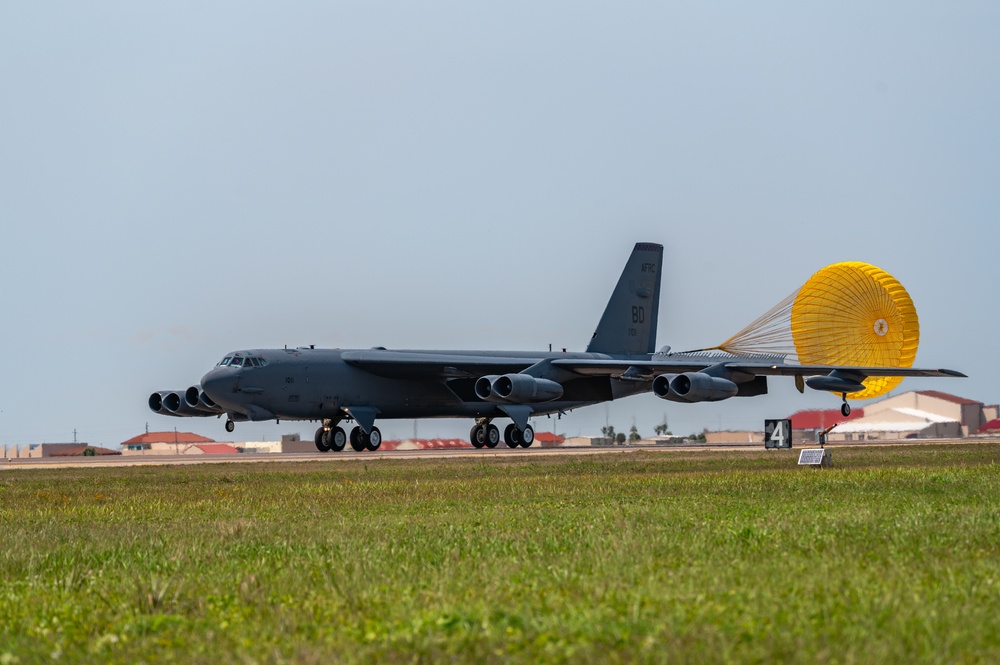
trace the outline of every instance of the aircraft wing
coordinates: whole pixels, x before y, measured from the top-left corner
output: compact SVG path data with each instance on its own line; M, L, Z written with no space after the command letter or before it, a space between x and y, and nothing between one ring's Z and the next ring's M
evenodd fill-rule
M344 351L341 356L344 362L359 369L381 376L391 378L438 378L443 379L466 378L476 378L488 374L502 374L510 372L519 372L534 364L535 360L490 355L486 352L482 355L403 351L393 351L378 349Z
M967 377L962 372L946 369L899 368L887 367L865 367L834 365L800 365L706 356L702 358L685 358L654 360L621 360L557 359L550 362L555 367L584 376L623 376L633 378L651 378L658 375L702 371L711 367L719 367L735 372L756 375L791 376L819 376L836 371L871 376L936 377Z
M649 379L659 375L702 371L713 367L751 375L792 376L818 376L837 371L867 376L940 377L966 377L962 373L947 369L898 368L888 367L853 367L838 365L796 365L749 358L706 356L678 356L645 360L558 358L544 360L552 367L582 376L601 376ZM343 351L341 358L348 364L376 375L392 378L438 379L477 378L484 375L522 372L536 363L539 358L523 358L487 352L475 353L445 353L421 351L396 351L380 349Z

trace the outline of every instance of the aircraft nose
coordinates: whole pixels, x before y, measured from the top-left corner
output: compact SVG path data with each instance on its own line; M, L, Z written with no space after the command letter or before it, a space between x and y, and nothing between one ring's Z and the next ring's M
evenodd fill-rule
M227 368L217 367L210 371L202 377L201 382L202 390L215 402L225 401L226 395L230 394L235 391L234 387L236 379L231 370Z

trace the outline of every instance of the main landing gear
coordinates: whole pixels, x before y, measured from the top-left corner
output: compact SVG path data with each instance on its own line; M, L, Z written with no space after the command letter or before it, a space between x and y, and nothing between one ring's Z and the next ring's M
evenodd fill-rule
M485 448L495 448L499 443L501 436L498 428L485 419L479 419L470 431L470 440L473 446L478 449ZM518 429L516 425L512 423L505 428L503 435L503 441L508 447L513 448L520 446L526 448L532 445L534 438L534 431L530 425L523 430Z
M344 430L338 426L321 427L316 431L315 442L317 449L321 452L339 452L343 450L347 441L347 436Z
M355 451L359 452L366 449L370 451L375 451L380 447L382 440L381 434L378 428L373 426L371 432L367 433L360 427L355 427L351 430L350 437L351 446Z
M317 429L315 436L315 442L317 449L321 452L340 452L345 448L348 441L350 442L352 449L359 452L364 450L375 451L380 447L382 440L380 431L377 427L373 427L371 433L365 433L361 427L354 427L348 437L344 429L339 426L333 421L324 421L324 426Z
M474 425L470 432L470 440L473 446L480 450L482 447L495 448L498 444L500 440L500 433L498 428L487 421L477 421L476 425Z
M504 435L504 440L506 445L511 448L515 448L519 446L526 448L530 447L534 440L534 433L533 429L530 425L526 426L524 430L520 430L517 426L512 423L505 428Z

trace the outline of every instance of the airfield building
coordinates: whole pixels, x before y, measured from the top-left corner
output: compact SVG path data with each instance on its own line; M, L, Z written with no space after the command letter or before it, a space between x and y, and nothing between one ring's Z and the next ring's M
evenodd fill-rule
M980 402L938 391L910 391L866 405L862 417L846 419L827 434L828 441L870 441L938 438L960 438L976 434L988 421L996 417L997 406L987 406Z
M11 445L0 446L0 453L3 459L25 459L49 457L62 457L120 455L120 451L112 450L83 443L44 443L24 446Z
M170 432L148 432L130 439L121 444L122 454L127 455L173 455L191 452L191 447L201 445L217 443L212 439L189 432L168 431ZM197 453L202 453L199 449Z

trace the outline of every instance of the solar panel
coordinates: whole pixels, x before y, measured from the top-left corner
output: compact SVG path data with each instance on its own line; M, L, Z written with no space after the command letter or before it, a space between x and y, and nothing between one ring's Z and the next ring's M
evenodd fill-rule
M830 462L830 458L825 449L801 449L798 465L817 466L829 466Z

